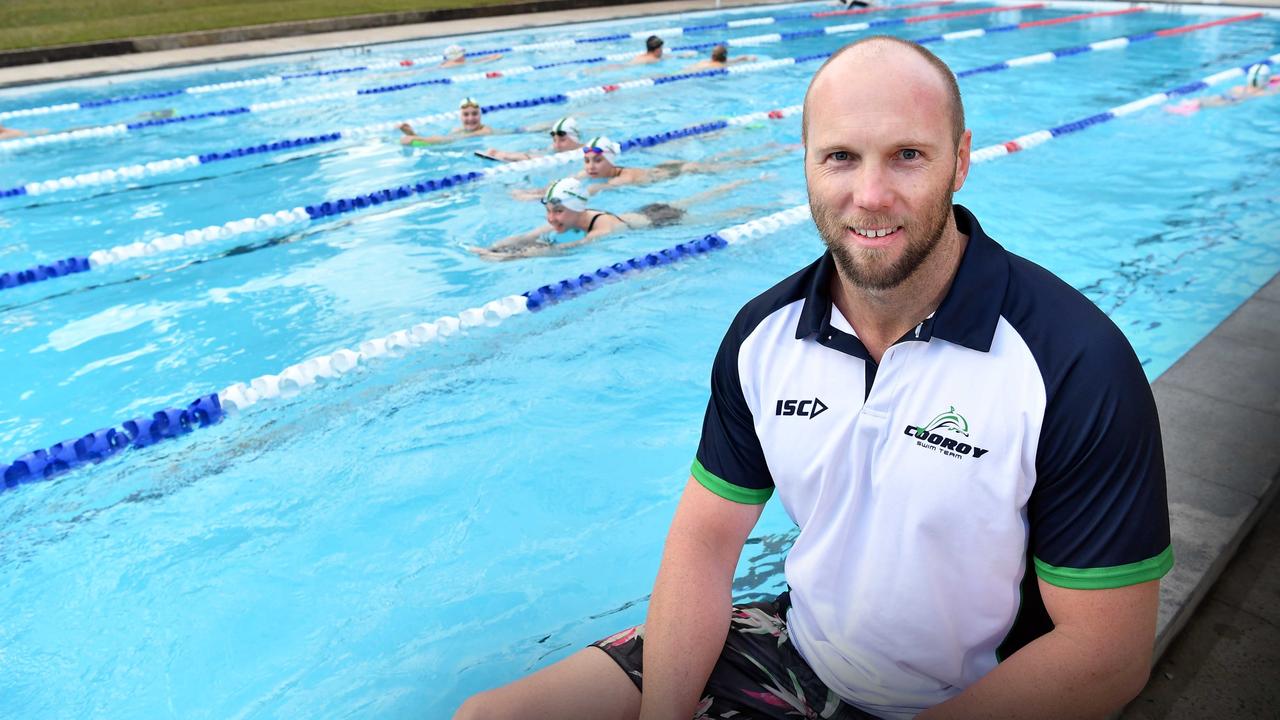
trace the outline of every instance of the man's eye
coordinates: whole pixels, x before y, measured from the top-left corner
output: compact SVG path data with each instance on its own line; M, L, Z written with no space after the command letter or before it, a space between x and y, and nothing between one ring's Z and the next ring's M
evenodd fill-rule
M845 151L838 151L831 153L830 158L838 162L847 162L850 158L850 154Z
M920 154L918 150L912 149L905 149L900 152L902 158L905 160L913 160L918 158Z

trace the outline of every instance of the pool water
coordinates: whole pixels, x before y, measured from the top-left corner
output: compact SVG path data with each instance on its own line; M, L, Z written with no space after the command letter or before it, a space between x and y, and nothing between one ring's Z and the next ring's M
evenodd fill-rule
M446 717L464 697L564 657L588 642L642 620L664 537L698 440L712 355L739 305L818 256L822 245L809 223L784 229L388 360L284 402L263 403L217 426L0 494L0 717ZM608 237L565 254L488 264L465 250L541 224L541 206L511 199L512 188L542 186L576 167L538 168L313 224L306 231L215 242L0 292L0 457L5 460L325 353L805 202L794 115L625 153L636 166L724 153L776 157L748 167L598 195L591 205L619 212L743 180L741 187L696 209L685 224ZM1152 108L974 168L958 198L999 242L1060 274L1105 310L1129 337L1153 380L1280 269L1280 95L1183 117ZM140 181L0 200L0 271L484 166L473 150L540 148L544 133L502 135L407 151L391 131L381 136L236 159ZM1076 119L1278 52L1280 21L1268 17L961 80L975 149ZM450 110L464 93L491 104L657 74L657 69L568 66L467 85L436 86L154 128L100 141L0 152L0 187ZM799 103L816 61L737 76L704 78L489 114L492 126L508 130L574 114L586 134L622 139ZM435 40L0 91L0 111L423 55L453 41ZM54 129L114 123L160 108L187 114L305 94L415 81L433 72L411 68L397 73L359 73L4 121L13 127ZM1223 17L1144 12L930 45L956 71L1067 46ZM814 3L569 26L462 38L468 50L826 8ZM773 502L744 553L734 591L743 599L777 592L793 524ZM1101 10L1066 5L885 28L906 38ZM770 59L829 52L859 35L838 35L732 49ZM630 50L632 41L507 55L492 70ZM669 38L668 46L856 21L830 18ZM944 12L946 7L880 13L888 18ZM694 61L667 61L663 73Z

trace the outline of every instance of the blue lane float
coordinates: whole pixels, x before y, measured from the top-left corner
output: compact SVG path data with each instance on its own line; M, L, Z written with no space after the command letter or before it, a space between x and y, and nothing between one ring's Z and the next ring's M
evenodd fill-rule
M182 436L197 429L215 425L223 419L224 413L217 393L198 397L185 407L169 407L148 415L129 420L119 425L99 429L78 438L63 441L44 449L38 449L21 455L9 463L0 463L0 492L23 485L50 479L85 464L101 462L130 448L143 448L163 440Z

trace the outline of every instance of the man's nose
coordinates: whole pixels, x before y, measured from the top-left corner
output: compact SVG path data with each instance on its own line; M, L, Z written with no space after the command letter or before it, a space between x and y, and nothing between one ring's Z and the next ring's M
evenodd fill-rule
M857 171L853 179L852 196L857 207L872 211L881 211L889 209L892 205L894 194L892 175L882 163L865 162Z

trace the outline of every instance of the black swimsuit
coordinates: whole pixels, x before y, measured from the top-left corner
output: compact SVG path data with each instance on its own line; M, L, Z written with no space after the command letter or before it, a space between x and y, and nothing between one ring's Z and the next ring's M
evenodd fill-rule
M612 213L606 212L599 212L592 218L586 231L588 235L590 234L597 220L602 216L607 215L621 220L621 218L616 215Z

